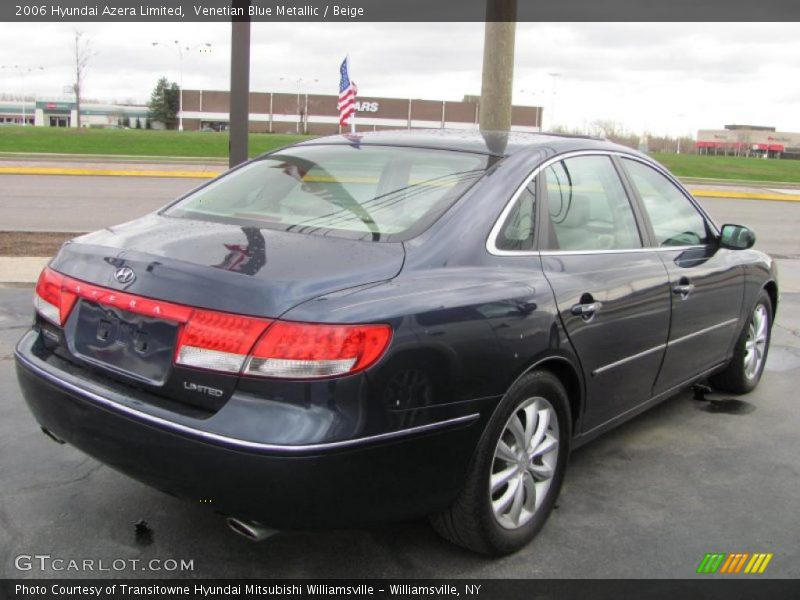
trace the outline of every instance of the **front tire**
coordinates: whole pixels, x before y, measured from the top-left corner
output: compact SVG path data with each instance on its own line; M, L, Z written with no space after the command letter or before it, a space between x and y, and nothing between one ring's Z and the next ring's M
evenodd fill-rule
M474 551L489 555L501 555L515 552L532 540L544 524L554 505L562 483L566 467L571 431L571 419L567 393L559 379L552 373L542 370L528 373L515 383L498 406L478 445L465 486L453 506L430 518L434 528L446 539Z
M752 311L744 327L737 340L733 357L725 370L711 377L710 381L713 387L719 390L737 394L749 393L756 388L762 375L767 358L771 338L772 318L773 312L770 297L766 291L762 290Z

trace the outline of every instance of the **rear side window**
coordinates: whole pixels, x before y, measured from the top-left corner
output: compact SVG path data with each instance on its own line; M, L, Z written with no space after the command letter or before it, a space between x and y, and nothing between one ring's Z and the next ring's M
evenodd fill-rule
M702 245L709 242L710 236L705 219L679 189L667 178L656 170L638 161L623 158L623 163L643 203L659 246L675 246Z
M496 239L495 245L498 250L520 251L531 250L534 246L534 231L536 200L534 179L522 192L517 199L511 211L508 215Z
M580 156L555 163L542 171L543 187L547 195L549 218L548 247L552 250L577 251L592 251L641 248L642 244L631 205L610 157L606 156Z
M289 148L246 165L195 192L162 213L170 216L303 233L377 241L402 241L422 232L482 176L487 166L487 156L462 152L353 144L349 145L312 145Z

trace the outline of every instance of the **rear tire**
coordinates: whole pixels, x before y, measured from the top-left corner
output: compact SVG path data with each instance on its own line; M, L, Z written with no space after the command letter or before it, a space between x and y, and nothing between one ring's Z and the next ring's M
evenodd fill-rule
M531 541L542 527L555 504L565 473L571 432L571 418L567 393L559 379L550 372L542 370L526 374L513 385L499 405L482 436L472 462L464 488L452 506L431 518L432 525L439 534L454 543L479 553L490 555L503 555L517 551Z
M770 297L766 291L762 290L753 309L748 318L736 342L733 358L724 371L714 375L709 379L712 386L719 390L737 394L749 393L756 388L762 375L767 358L771 338L772 318L773 311Z

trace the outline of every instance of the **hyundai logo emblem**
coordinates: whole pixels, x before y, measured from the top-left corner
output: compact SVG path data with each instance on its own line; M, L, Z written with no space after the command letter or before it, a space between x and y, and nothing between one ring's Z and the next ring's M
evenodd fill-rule
M135 272L131 268L127 267L121 267L115 270L114 277L118 283L125 285L131 283L135 280L136 276Z

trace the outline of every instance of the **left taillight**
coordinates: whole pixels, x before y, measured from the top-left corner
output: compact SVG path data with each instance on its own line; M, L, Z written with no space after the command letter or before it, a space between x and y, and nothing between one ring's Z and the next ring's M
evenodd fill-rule
M379 360L390 344L392 328L384 324L329 324L280 321L190 307L109 289L72 279L46 267L39 277L34 298L35 309L46 320L60 327L65 324L78 298L132 313L173 322L180 326L174 357L174 364L213 371L261 377L293 379L310 379L342 376L365 370Z
M240 373L252 348L273 321L207 310L195 309L182 328L177 347L175 363L187 366L231 373Z
M60 327L65 323L75 303L76 295L64 288L64 276L47 267L41 273L36 286L34 297L34 305L37 312L46 320Z

